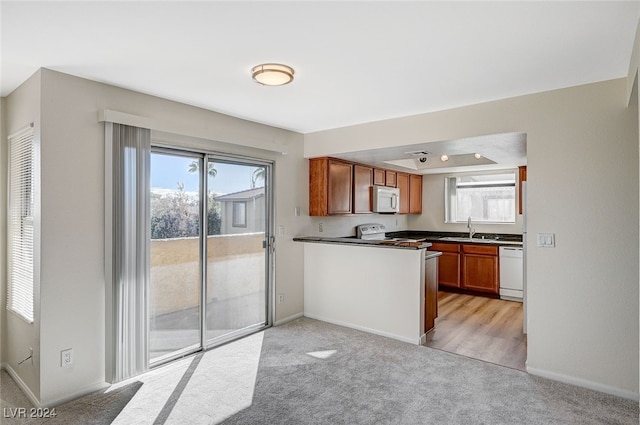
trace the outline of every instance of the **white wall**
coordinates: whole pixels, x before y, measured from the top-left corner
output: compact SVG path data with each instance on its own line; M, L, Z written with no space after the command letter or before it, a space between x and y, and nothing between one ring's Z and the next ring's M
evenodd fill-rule
M626 79L598 83L443 111L376 122L305 135L305 157L322 156L367 149L438 141L509 132L527 132L528 184L528 229L530 233L553 232L556 236L556 249L538 249L530 237L528 247L529 328L527 365L530 371L632 397L638 392L638 205L638 115L636 107L627 108ZM423 201L427 209L431 200L427 196Z
M179 140L184 145L275 160L276 224L285 226L285 235L277 238L276 271L277 292L286 294L284 304L277 305L276 322L303 312L303 258L301 245L290 240L292 236L306 233L300 228L307 222L304 218L294 216L294 207L308 204L307 166L302 154L302 135L270 127L43 69L7 98L7 122L10 132L42 116L42 281L39 338L36 329L22 329L7 316L7 333L2 337L8 349L5 361L12 366L27 346L38 348L36 360L42 364L38 375L36 365L31 373L23 372L23 379L41 404L56 403L100 386L105 382L105 308L104 250L104 127L97 119L99 110L112 109L148 118L159 125L168 139L175 133L186 135ZM73 347L75 365L70 369L60 368L60 350ZM287 151L284 156L273 150ZM42 81L42 93L40 98L40 77Z
M445 223L445 177L453 174L432 174L423 176L423 213L420 215L415 215L409 216L408 223L409 228L413 230L441 231L450 232L468 232L467 223ZM515 223L495 224L486 224L474 222L472 226L479 233L522 234L522 215L516 213L516 219ZM516 178L518 175L518 169L513 170L516 174ZM518 195L518 188L516 184L516 198Z
M29 324L12 313L6 311L6 299L2 300L3 323L2 342L3 348L2 359L3 367L7 368L17 381L25 387L28 396L33 400L37 400L40 394L41 357L40 348L40 330L41 318L38 295L40 290L39 282L36 275L34 286L35 301L34 312L34 324ZM40 110L41 88L41 73L37 72L10 95L6 98L4 114L5 121L3 127L4 134L9 135L22 129L33 122L35 132L34 143L36 150L40 140L41 117ZM0 198L0 203L3 214L7 207L6 203L7 143L6 137L2 137L2 175L1 179L3 192ZM29 355L29 348L33 348L33 362L28 361L19 366L18 363ZM2 286L6 292L6 269L3 265L2 272ZM6 244L6 232L2 230L0 243L4 248ZM36 214L34 223L37 234L38 223ZM6 231L6 223L2 219L3 227Z

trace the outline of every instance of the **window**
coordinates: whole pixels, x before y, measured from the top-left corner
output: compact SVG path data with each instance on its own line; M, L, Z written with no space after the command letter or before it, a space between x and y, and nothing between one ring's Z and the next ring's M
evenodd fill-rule
M445 178L445 222L450 223L466 222L470 216L473 222L495 223L515 223L516 205L515 187L516 183L515 172L503 173L497 174L465 175Z
M34 313L34 222L33 218L34 202L34 162L33 127L17 134L9 137L9 176L7 225L8 251L8 287L7 308L29 322L33 323Z
M233 208L232 227L247 227L246 206L246 202L233 202Z

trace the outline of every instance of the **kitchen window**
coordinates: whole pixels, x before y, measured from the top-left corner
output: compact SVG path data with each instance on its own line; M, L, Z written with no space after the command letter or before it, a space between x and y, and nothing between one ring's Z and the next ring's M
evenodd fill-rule
M445 178L445 223L466 223L470 216L473 222L486 223L515 223L516 211L516 177L515 172L502 173L449 176Z

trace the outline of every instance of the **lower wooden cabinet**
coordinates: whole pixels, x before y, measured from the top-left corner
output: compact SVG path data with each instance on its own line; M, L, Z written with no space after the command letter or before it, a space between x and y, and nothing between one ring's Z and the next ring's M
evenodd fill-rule
M442 256L437 257L426 259L425 270L425 333L433 329L435 325L435 320L438 315L438 276L439 260Z
M464 291L485 293L495 295L499 295L499 277L498 246L490 245L446 243L432 243L430 250L443 252L439 258L438 275L438 283L440 288L445 289L449 288L458 291Z
M498 247L493 245L484 245L462 244L462 272L461 287L465 289L495 294L499 294L499 275L498 252Z
M438 251L442 252L442 256L439 257L438 272L438 283L441 287L460 288L460 272L461 268L460 257L460 244L450 243L437 243L433 242L429 250Z

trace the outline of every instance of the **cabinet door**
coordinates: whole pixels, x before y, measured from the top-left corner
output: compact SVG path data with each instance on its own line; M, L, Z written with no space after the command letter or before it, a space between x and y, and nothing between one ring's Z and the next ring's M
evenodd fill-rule
M460 259L460 244L440 243L433 243L429 250L443 252L442 256L438 257L438 284L443 287L460 288L460 272L461 268Z
M386 182L386 179L385 174L386 174L385 170L381 169L374 169L374 184L377 185L384 186Z
M518 210L519 214L523 214L522 193L522 183L527 180L527 167L525 166L520 166L519 168L518 185Z
M328 214L350 214L352 211L352 165L349 163L332 159L329 159L328 164Z
M355 164L353 170L353 213L372 213L372 205L371 188L373 180L373 168Z
M385 170L385 185L389 187L396 187L396 173L395 171Z
M417 175L411 174L409 177L409 214L422 214L422 175Z
M328 158L313 158L309 160L309 216L328 216L328 202L327 198L328 180Z
M437 310L438 304L437 300L438 292L438 272L440 256L426 260L425 269L425 333L434 328L436 319L438 314Z
M399 190L399 214L409 214L409 175L405 173L397 173L396 178L396 186Z
M463 245L462 264L462 288L495 294L499 294L499 283L498 264L497 247L491 246L483 246ZM493 251L497 252L493 256Z

